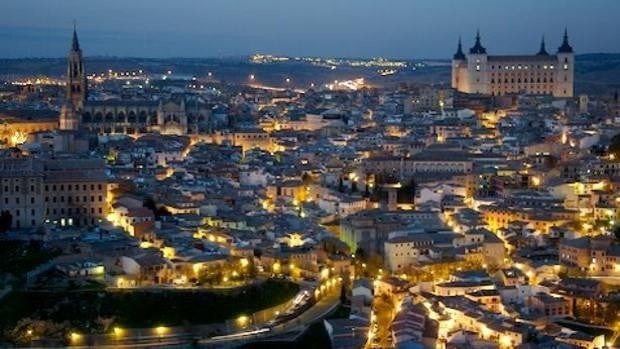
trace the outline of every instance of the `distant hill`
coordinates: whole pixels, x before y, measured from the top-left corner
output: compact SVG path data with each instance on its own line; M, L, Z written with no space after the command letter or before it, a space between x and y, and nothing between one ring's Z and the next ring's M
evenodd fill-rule
M616 61L620 60L620 53L589 53L585 54L582 54L576 55L576 60L579 61Z
M432 65L416 70L407 69L392 75L383 77L378 75L375 69L365 69L345 67L341 66L334 70L302 63L290 63L257 65L249 63L247 57L213 58L171 58L167 59L104 57L86 57L86 71L101 73L111 69L118 71L142 69L150 73L163 73L168 70L173 70L176 74L193 75L203 78L209 72L213 72L214 78L235 83L247 82L248 75L254 74L260 83L272 86L282 86L285 79L289 76L296 87L307 86L311 83L320 84L336 80L342 80L363 77L371 84L382 86L408 82L429 83L450 85L450 67L446 65ZM576 55L576 94L586 93L591 94L609 94L616 90L620 90L620 53L589 53ZM65 74L67 61L63 58L26 58L22 59L0 59L0 79L11 80L19 77L44 75L60 77Z
M620 54L616 53L592 53L588 54L576 55L576 69L575 73L576 83L576 93L601 94L607 94L614 90L620 89Z

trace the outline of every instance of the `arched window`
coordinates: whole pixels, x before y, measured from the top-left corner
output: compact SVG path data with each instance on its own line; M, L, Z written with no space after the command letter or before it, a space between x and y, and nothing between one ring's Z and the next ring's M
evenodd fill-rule
M94 118L94 122L99 123L103 121L103 114L100 112L96 112Z
M125 123L126 121L126 117L125 113L121 111L121 112L118 113L116 118L117 122L121 123Z
M114 122L114 116L112 112L107 112L109 113L106 113L105 117L105 121L106 123L110 123Z
M137 121L137 117L135 112L134 111L130 111L128 115L127 122L131 123L135 123Z

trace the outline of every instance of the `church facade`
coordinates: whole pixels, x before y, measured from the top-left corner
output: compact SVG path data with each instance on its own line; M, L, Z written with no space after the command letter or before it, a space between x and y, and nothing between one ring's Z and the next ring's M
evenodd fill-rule
M466 54L459 39L458 48L452 59L452 88L464 93L491 95L500 95L524 93L536 95L550 95L555 97L566 98L573 97L574 91L574 54L573 49L569 43L567 31L565 31L562 43L555 54L548 54L543 37L538 53L531 55L489 55L481 42L480 33L477 34L475 43Z
M60 114L59 131L75 131L84 130L101 135L121 134L134 135L145 133L153 133L182 135L199 133L209 120L210 110L205 102L199 96L172 95L164 100L155 101L147 100L120 100L92 101L88 100L88 87L82 53L75 28L74 29L72 42L68 57L66 99Z

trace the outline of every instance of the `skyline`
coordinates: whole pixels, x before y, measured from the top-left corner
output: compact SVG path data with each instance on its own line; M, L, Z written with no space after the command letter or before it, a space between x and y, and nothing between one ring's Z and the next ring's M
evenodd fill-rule
M5 58L40 57L63 57L68 47L75 19L86 56L117 56L163 58L177 57L200 58L243 56L259 52L292 56L379 57L410 59L436 58L445 59L453 55L460 35L465 49L472 46L476 30L480 29L483 43L491 54L536 52L544 34L549 52L555 52L561 41L564 28L568 27L570 37L577 53L620 53L620 43L613 39L620 27L613 14L620 10L620 3L609 0L598 0L587 4L569 0L540 3L530 0L522 1L508 13L503 4L486 0L455 3L445 1L435 2L427 0L413 2L401 0L391 2L389 6L377 4L369 0L340 2L333 4L326 0L309 3L291 3L279 0L269 0L258 3L239 0L199 2L192 0L183 0L172 3L160 0L146 2L141 0L125 3L118 0L86 4L73 0L58 2L50 12L42 0L8 1L3 5L7 8L0 13L0 45L6 48L0 55Z

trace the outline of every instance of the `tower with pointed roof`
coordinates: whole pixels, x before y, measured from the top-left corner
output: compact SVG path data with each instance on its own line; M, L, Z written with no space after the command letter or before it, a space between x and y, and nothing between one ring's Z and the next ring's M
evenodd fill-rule
M67 131L74 131L79 129L80 122L80 113L86 100L87 92L87 81L84 66L82 52L80 47L75 24L74 23L73 37L68 55L66 79L66 100L62 107L60 115L59 126L60 130Z
M459 84L462 77L460 73L461 70L466 69L467 62L466 61L466 57L463 51L462 46L462 41L459 36L457 51L453 56L452 63L452 81L451 86L456 89Z
M558 63L556 77L557 84L554 87L554 95L564 97L572 97L574 93L573 89L574 81L574 52L572 47L569 43L568 33L567 29L565 29L562 43L557 52L556 55Z
M68 56L67 75L67 98L78 108L82 107L87 97L87 82L82 53L77 34L76 26L74 25L73 35L71 45Z
M487 66L488 57L486 48L482 45L480 32L479 29L476 33L475 44L469 50L467 58L467 64L469 80L469 84L471 93L483 94L487 93L488 77L486 66Z
M544 35L541 40L541 43L540 48L537 54L537 55L541 56L545 56L549 54L548 53L546 49L545 39Z
M464 54L460 38L457 50L452 59L452 87L460 92L467 93L490 95L522 94L547 95L564 98L573 97L574 71L574 51L568 40L568 34L565 30L562 43L556 54L551 54L547 51L546 42L543 35L537 54L527 55L490 55L482 43L480 32L478 30L475 37L474 45Z

